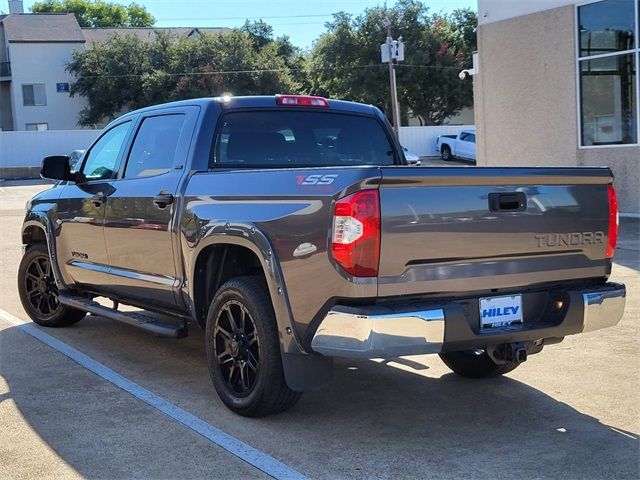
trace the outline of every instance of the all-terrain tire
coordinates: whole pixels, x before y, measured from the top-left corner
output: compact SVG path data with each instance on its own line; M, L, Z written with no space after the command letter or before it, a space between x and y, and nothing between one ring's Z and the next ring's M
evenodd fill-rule
M484 350L471 350L467 351L461 351L441 353L440 357L447 367L459 375L468 378L483 378L492 377L508 373L518 367L519 362L509 362L501 364L496 364Z
M298 401L302 394L291 390L285 380L279 342L278 329L267 286L261 276L244 276L229 280L217 292L210 305L206 326L206 349L209 372L214 386L220 398L227 407L239 415L250 417L262 416L281 412L290 408Z
M64 327L77 323L86 316L86 312L58 303L58 289L54 278L47 246L43 243L34 243L28 247L20 263L18 271L18 290L20 299L25 311L34 322L45 327Z

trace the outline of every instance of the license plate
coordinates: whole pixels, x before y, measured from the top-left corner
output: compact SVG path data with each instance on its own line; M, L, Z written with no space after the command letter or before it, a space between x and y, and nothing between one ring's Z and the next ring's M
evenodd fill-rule
M502 327L521 323L523 322L522 313L522 299L521 295L514 295L510 296L505 296L480 298L479 306L480 320L480 328L489 328Z

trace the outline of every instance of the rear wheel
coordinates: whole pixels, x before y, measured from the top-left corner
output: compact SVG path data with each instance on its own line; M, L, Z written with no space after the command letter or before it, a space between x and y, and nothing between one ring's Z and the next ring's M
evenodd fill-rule
M449 146L445 145L441 148L441 156L442 160L447 161L453 160L452 159L451 150Z
M520 364L517 362L508 362L499 364L495 363L484 349L471 350L442 353L440 357L447 367L448 367L458 375L469 378L485 378L505 374L514 370Z
M29 245L20 263L18 274L18 290L21 302L26 312L33 321L40 325L50 327L63 327L76 323L84 318L87 313L58 303L58 289L53 274L47 246L41 243Z
M252 276L235 278L225 283L216 294L210 306L206 328L206 347L209 372L216 391L226 406L236 413L245 416L256 417L281 412L293 406L300 399L301 393L292 391L287 385L285 380L280 350L277 326L267 287L262 278Z

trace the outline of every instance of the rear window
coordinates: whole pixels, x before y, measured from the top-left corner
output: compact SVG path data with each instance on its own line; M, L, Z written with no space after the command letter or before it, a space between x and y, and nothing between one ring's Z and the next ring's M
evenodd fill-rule
M393 150L380 122L373 118L360 116L323 112L271 110L261 111L232 112L222 117L223 125L217 136L214 163L222 165L256 167L331 166L360 165L390 165L394 163Z

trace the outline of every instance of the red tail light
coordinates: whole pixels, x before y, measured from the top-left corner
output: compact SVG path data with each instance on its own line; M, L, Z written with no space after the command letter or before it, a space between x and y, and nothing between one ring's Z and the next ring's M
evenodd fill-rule
M336 202L333 220L332 247L333 258L346 272L354 276L365 277L377 277L380 252L380 210L378 190L363 190L343 198Z
M616 191L612 185L608 185L608 194L609 216L608 239L605 255L606 258L613 258L618 235L618 205Z
M276 101L277 105L288 106L298 106L321 107L329 107L329 103L325 98L317 96L297 95L276 95Z

